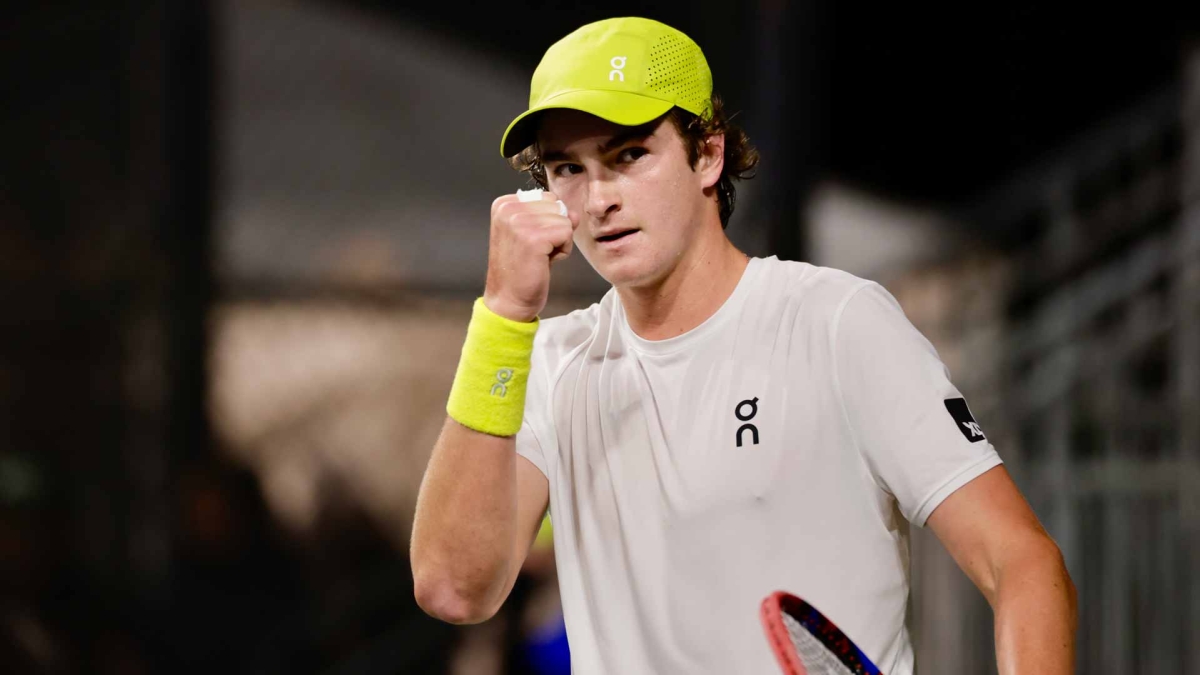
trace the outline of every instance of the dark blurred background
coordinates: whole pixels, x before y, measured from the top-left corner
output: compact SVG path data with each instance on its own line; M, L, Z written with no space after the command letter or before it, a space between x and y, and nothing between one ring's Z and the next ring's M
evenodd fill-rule
M859 6L825 0L610 2L606 4L227 0L218 2L22 3L5 13L0 72L0 622L0 671L7 673L564 673L552 560L540 549L498 618L458 629L426 618L413 603L406 547L417 487L441 419L472 299L483 289L489 202L526 184L497 156L501 131L525 106L529 76L548 44L589 20L625 15L651 16L684 30L704 48L722 94L764 156L757 179L743 185L729 234L746 252L835 266L884 283L939 350L984 428L1064 552L1080 593L1080 673L1174 673L1200 671L1200 208L1200 26L1194 11L1160 5ZM915 532L911 623L923 674L994 672L990 610L929 533ZM595 302L606 287L578 255L556 269L549 316Z

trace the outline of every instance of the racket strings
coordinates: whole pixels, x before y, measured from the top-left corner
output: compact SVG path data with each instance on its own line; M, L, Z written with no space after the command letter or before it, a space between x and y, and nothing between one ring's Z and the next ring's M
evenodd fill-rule
M840 659L817 638L813 635L795 618L784 612L782 618L792 642L805 667L808 675L854 675L854 671L842 663Z

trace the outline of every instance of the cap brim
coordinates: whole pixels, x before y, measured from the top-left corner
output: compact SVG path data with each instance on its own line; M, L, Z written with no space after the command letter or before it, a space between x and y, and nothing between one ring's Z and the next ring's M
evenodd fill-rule
M666 113L675 105L671 102L627 92L604 90L577 90L558 95L518 116L509 126L502 138L501 155L506 158L515 155L534 142L537 128L535 123L538 113L551 109L573 109L591 114L613 123L625 126L635 126L649 122Z

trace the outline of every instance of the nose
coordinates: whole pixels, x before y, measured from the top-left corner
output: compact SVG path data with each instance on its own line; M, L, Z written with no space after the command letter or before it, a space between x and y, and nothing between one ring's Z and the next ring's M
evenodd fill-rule
M585 203L585 210L587 214L599 221L611 214L621 209L620 191L608 175L593 177L588 183L588 191Z

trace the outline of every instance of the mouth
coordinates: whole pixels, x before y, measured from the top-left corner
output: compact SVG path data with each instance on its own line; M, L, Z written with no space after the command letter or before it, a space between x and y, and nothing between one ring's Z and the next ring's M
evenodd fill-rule
M636 229L630 229L599 237L596 238L596 241L602 243L609 243L619 241L628 237L639 231Z

